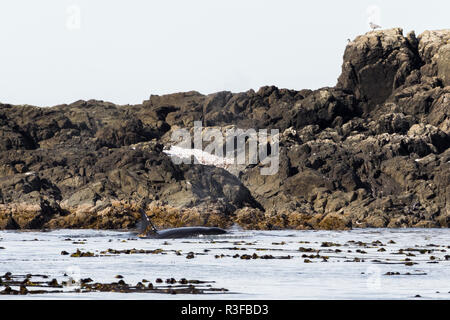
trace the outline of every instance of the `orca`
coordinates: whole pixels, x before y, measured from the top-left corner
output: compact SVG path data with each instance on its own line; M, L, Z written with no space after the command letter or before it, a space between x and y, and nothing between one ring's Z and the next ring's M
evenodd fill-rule
M224 234L228 232L222 228L214 227L202 227L198 226L194 227L187 227L171 228L167 229L159 230L155 227L143 209L140 209L141 219L140 228L140 232L137 237L144 238L169 239L184 238L195 237L201 235L215 235Z

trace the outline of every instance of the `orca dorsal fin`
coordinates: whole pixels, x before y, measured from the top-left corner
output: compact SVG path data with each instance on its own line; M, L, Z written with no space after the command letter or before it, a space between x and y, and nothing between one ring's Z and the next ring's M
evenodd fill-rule
M139 229L140 233L144 233L148 228L150 225L149 219L148 217L143 210L140 210L140 214L141 218L139 224Z
M139 209L139 210L141 217L140 226L140 230L139 230L141 234L153 233L156 234L159 232L153 224L150 218L146 213L145 209L147 206L147 202L145 198L140 204Z

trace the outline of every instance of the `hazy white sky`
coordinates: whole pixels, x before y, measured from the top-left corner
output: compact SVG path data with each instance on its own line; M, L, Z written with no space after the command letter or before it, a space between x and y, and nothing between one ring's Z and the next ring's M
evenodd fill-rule
M140 103L151 95L195 90L205 94L223 90L237 92L268 85L294 89L334 86L341 69L342 56L348 39L368 31L368 14L384 28L402 27L405 34L413 29L418 34L424 30L449 28L450 0L412 0L382 1L348 0L342 1L254 0L0 0L0 101L4 103L29 104L44 106L73 102L79 99L100 99L122 104ZM375 5L375 10L367 9Z

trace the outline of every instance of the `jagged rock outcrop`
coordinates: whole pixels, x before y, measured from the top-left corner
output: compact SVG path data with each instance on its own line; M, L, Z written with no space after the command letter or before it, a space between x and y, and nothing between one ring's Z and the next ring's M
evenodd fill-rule
M421 58L425 65L421 69L421 74L431 77L436 76L440 78L445 86L450 86L450 35L448 30L437 30L433 31L426 31L419 36L418 47L418 51Z
M403 36L403 29L397 28L383 31L371 32L358 37L347 46L344 55L344 62L342 68L342 73L338 81L338 86L353 92L358 100L366 102L371 106L383 103L392 93L397 88L405 83L407 77L412 71L421 67L422 61L418 55L416 46L417 40L413 32L406 37Z
M151 200L150 208L157 223L166 226L197 224L229 226L235 222L246 228L342 229L356 227L448 227L450 222L450 43L450 30L426 31L418 36L411 32L404 37L402 28L369 32L351 41L345 50L342 72L335 87L296 91L271 86L240 93L222 92L206 95L193 91L160 96L153 95L141 104L120 106L107 102L92 100L46 108L0 104L0 228L132 228L139 218L136 205L143 196ZM174 164L162 149L170 144L171 133L178 128L192 128L194 121L202 121L204 127L229 128L279 129L280 147L279 169L276 175L260 175L260 165L238 166L231 170L200 164Z

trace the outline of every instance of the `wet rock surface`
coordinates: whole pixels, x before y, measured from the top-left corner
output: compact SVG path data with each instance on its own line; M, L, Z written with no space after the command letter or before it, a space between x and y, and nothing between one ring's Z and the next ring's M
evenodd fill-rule
M154 96L138 105L119 105L97 100L82 101L46 108L0 104L0 229L80 228L119 229L134 228L139 218L137 203L143 196L152 201L146 211L155 215L155 222L162 226L202 225L226 227L236 223L247 229L347 229L357 227L448 227L450 220L450 99L449 48L450 30L427 31L417 36L412 32L404 36L402 28L369 32L351 41L345 51L341 74L335 87L295 91L271 86L240 93L223 92L207 95L191 92ZM259 166L240 167L232 173L222 168L204 165L175 165L162 149L170 143L171 133L179 127L192 127L194 121L202 121L204 127L272 128L280 130L280 167L277 175L261 176Z

